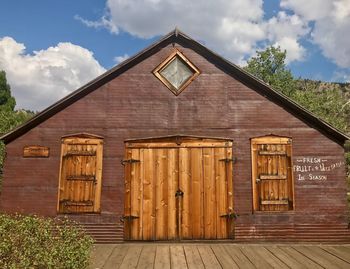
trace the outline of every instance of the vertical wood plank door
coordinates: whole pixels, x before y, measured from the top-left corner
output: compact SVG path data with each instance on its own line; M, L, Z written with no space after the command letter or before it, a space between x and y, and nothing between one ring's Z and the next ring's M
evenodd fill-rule
M291 168L291 139L287 138L268 136L269 137L264 137L252 139L252 165L254 210L267 211L285 211L293 209L293 180Z
M125 207L124 224L125 240L167 240L190 239L227 239L233 234L232 223L233 206L232 173L232 141L219 141L204 139L195 140L182 138L180 142L171 140L131 142L126 143L126 152L124 161L125 169Z
M99 212L100 208L100 193L101 185L102 163L102 139L72 138L63 139L62 147L60 180L59 187L59 194L58 211L61 213L88 213Z

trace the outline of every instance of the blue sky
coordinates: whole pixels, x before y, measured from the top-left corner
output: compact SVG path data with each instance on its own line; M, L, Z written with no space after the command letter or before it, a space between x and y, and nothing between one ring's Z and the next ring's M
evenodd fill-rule
M279 45L288 52L288 66L295 76L319 80L345 82L350 81L350 40L347 29L350 29L350 1L346 0L265 0L216 0L203 2L198 0L189 2L185 0L172 1L168 0L119 0L97 1L93 0L55 1L49 0L23 1L3 0L0 21L0 69L5 69L19 108L41 110L113 66L141 50L177 26L183 31L225 57L242 66L255 52L269 45Z

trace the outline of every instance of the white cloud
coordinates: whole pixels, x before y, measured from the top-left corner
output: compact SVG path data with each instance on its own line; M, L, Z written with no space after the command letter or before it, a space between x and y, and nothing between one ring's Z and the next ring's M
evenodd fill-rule
M148 38L167 33L176 26L195 38L199 38L206 41L212 48L219 50L226 55L237 62L240 62L245 54L250 54L256 50L255 43L264 37L264 32L258 22L263 18L262 0L228 0L206 1L194 1L180 0L176 1L168 0L159 1L153 0L107 0L107 6L111 21L119 28L135 36L142 38Z
M262 49L258 44L266 41L270 44L278 44L288 51L288 61L302 60L306 51L299 42L299 38L309 30L298 16L288 15L283 12L278 14L275 18L268 21L264 20L263 0L219 0L213 1L161 0L107 0L106 14L100 21L94 22L77 18L89 27L105 27L113 33L118 33L115 29L127 32L132 35L141 38L150 38L158 35L162 35L177 27L197 39L204 40L208 46L239 64L244 64L244 59L254 54L256 50ZM287 44L286 40L292 40L291 44Z
M116 64L118 64L126 60L130 57L128 54L125 54L121 56L117 56L113 58L115 59L113 59Z
M339 66L344 68L350 66L350 38L348 38L348 29L350 29L350 0L281 0L280 4L281 10L276 15L268 20L264 19L263 0L228 0L206 1L195 0L191 1L183 0L107 0L106 15L96 22L89 21L79 18L83 22L90 27L104 27L115 33L121 30L140 38L149 38L166 33L177 26L182 30L197 39L204 40L208 46L239 64L243 64L245 59L254 54L255 50L259 50L268 45L278 45L287 50L287 62L304 60L307 53L300 40L309 39L322 50L323 54Z
M24 44L19 43L10 37L5 37L0 39L0 69L6 71L8 81L11 86L12 92L16 99L18 108L41 110L89 81L104 72L105 70L96 60L93 56L93 53L86 49L70 43L60 43L56 46L47 48L46 50L34 51L32 55L26 53Z
M237 62L241 62L244 56L252 54L257 49L256 42L265 38L263 26L260 23L263 18L262 0L221 0L213 1L161 0L108 0L106 16L109 18L110 25L114 25L115 28L129 33L134 36L141 38L150 38L158 35L162 35L177 27L195 38L206 41L210 47L218 51ZM89 22L89 27L97 27ZM95 22L100 26L99 21Z
M114 34L118 34L119 32L119 31L115 24L108 19L106 18L108 17L104 16L98 21L93 21L87 20L83 18L78 15L75 15L74 18L75 19L79 21L88 27L91 27L96 29L101 28L107 28L110 32Z
M335 2L332 0L281 0L280 6L283 8L293 10L295 13L300 15L307 20L316 20L321 19L328 16L329 13L332 7L332 2Z
M305 48L302 47L297 41L298 40L289 37L285 37L272 44L277 47L277 46L281 47L282 50L286 50L287 52L286 62L287 64L293 61L299 60L300 61L304 59L306 52Z
M276 46L280 46L282 49L287 51L287 63L298 60L299 61L303 60L305 56L306 52L305 48L299 43L299 40L309 33L310 30L306 23L303 22L300 17L294 14L289 16L285 11L280 11L277 16L270 18L266 24L266 32L270 41Z
M306 23L313 22L314 26L311 32L312 41L321 48L322 53L337 65L343 68L350 68L350 40L349 36L350 22L350 0L325 0L321 1L317 0L310 0L306 1L302 0L282 0L281 7L290 9L297 14L302 17Z

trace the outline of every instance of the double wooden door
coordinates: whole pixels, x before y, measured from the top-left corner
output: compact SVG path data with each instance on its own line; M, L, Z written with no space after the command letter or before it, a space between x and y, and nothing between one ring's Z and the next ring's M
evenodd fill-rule
M125 199L124 226L125 239L132 240L163 240L186 239L223 239L231 237L233 226L232 155L232 142L208 139L183 139L179 142L178 138L176 142L169 141L149 142L126 142L126 155L123 161L125 168Z

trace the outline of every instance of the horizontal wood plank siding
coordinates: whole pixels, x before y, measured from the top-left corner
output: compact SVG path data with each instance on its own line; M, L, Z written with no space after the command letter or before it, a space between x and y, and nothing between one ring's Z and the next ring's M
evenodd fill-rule
M233 165L233 182L234 209L239 215L236 221L236 238L255 238L249 233L261 225L281 225L287 228L280 231L289 237L297 236L301 239L306 238L305 229L295 225L312 224L331 224L336 223L345 227L348 221L348 212L346 201L345 165L331 171L326 171L327 181L299 181L295 177L295 208L294 213L252 214L252 191L250 138L272 134L293 138L293 164L302 157L317 156L327 159L331 163L343 162L343 148L322 134L270 100L223 71L208 59L196 53L189 47L175 46L201 70L201 74L177 97L171 92L152 74L152 70L174 50L170 44L108 83L58 113L17 139L9 143L6 148L7 155L4 168L4 176L0 198L0 208L2 212L34 214L49 216L56 216L57 195L59 180L61 137L68 134L84 132L104 136L101 202L101 214L90 218L80 218L81 222L91 223L100 222L118 222L124 211L124 167L120 164L124 156L124 140L136 138L167 136L177 134L211 137L224 137L233 139L233 156L238 159ZM23 158L23 148L29 145L40 145L49 147L51 155L47 158ZM343 238L344 228L341 233L333 232L334 237ZM321 232L326 230L315 225L314 229ZM272 238L282 238L276 235L272 234ZM287 225L294 225L292 229ZM256 232L257 236L262 233Z

